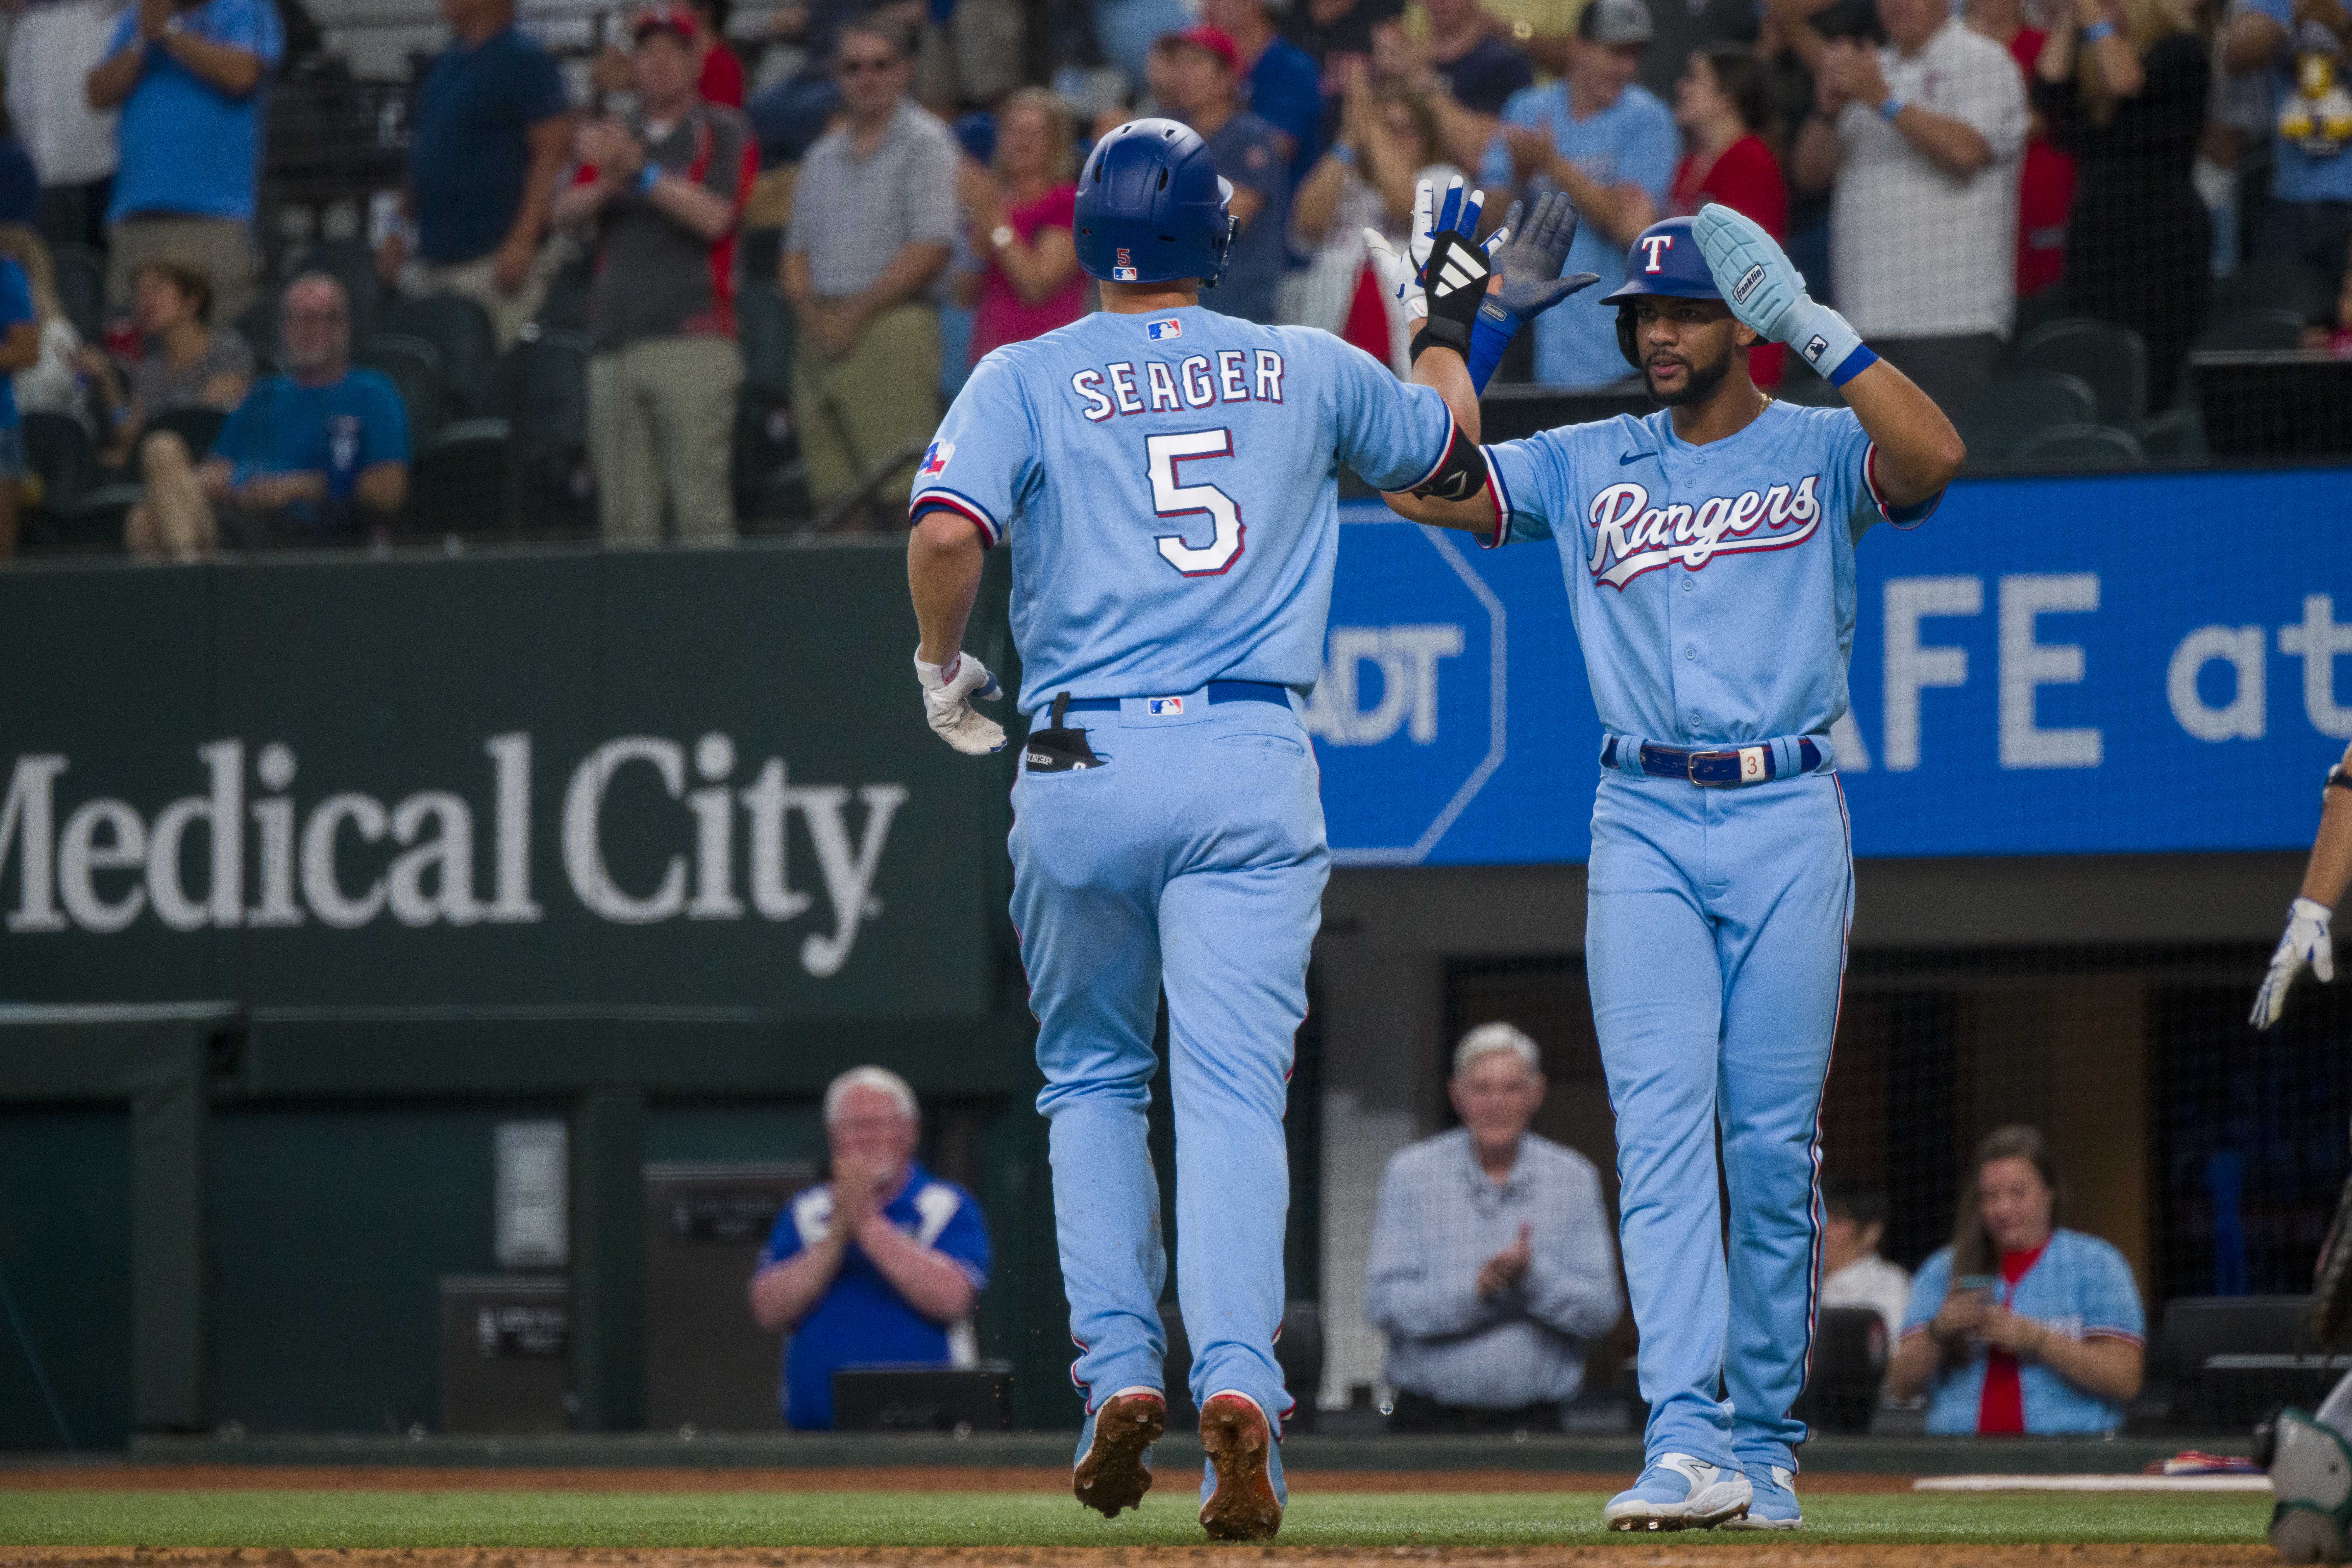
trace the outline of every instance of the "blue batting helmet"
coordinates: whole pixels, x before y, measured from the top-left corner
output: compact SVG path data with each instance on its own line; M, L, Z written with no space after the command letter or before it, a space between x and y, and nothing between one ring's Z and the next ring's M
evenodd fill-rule
M1627 281L1601 300L1618 304L1618 342L1624 358L1639 370L1642 363L1633 342L1633 301L1643 296L1718 300L1722 298L1708 264L1692 235L1692 217L1680 216L1664 219L1645 228L1628 249L1626 262Z
M1080 173L1076 207L1076 250L1083 270L1102 282L1160 283L1196 279L1212 287L1223 274L1236 226L1227 208L1233 186L1219 176L1205 142L1188 127L1169 119L1140 119L1123 125L1097 142Z

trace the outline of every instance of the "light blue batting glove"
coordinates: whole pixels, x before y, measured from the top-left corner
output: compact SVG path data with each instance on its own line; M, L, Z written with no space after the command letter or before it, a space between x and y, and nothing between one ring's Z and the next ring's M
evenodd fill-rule
M1737 319L1769 341L1786 343L1821 375L1840 387L1878 359L1840 313L1810 299L1803 278L1774 239L1754 221L1719 204L1707 204L1693 221L1693 235L1709 266L1716 286Z

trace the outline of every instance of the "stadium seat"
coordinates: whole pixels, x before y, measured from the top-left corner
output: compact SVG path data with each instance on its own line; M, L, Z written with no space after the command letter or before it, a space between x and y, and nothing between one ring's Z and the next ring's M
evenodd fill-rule
M103 341L105 325L105 260L102 255L88 247L68 242L55 246L51 251L56 289L60 306L84 342L95 344Z
M2137 332L2108 323L2077 317L2049 322L2028 334L2019 342L2009 371L2014 375L2057 372L2080 377L2094 390L2100 421L2122 428L2135 426L2147 416L2147 351Z
M2137 434L2145 456L2151 459L2201 459L2207 456L2201 416L2194 406L2175 409L2148 420Z
M2199 332L2192 345L2193 350L2253 352L2299 349L2305 321L2298 311L2279 306L2242 306L2216 313Z
M541 330L533 325L506 355L499 367L499 403L512 428L514 524L532 537L584 533L594 527L586 462L587 426L586 389L587 338L577 332Z
M1969 450L1972 465L1997 464L2011 459L2018 446L2029 436L2052 426L2089 423L2096 418L2096 401L2091 387L2078 376L2057 373L2004 377L1989 386L1956 422Z
M376 370L389 377L401 393L407 410L411 451L422 451L442 426L444 409L439 352L426 341L407 334L373 334L359 343L352 358L355 364Z
M745 365L744 392L769 402L782 403L790 398L795 322L778 291L764 283L748 283L742 288L737 298L738 333Z
M266 287L257 298L230 323L252 351L257 362L257 374L268 374L278 366L278 289Z
M2327 319L2334 314L2337 288L2326 273L2294 257L2259 257L2242 265L2231 277L2216 281L2213 308L2216 314L2243 309L2274 308L2293 310L2306 321Z
M509 426L505 419L481 418L457 422L443 429L428 445L420 445L410 469L410 486L405 512L408 532L427 537L503 536L510 531L505 503L505 480Z
M68 553L112 552L123 550L125 520L130 508L143 499L143 488L134 483L112 483L85 491L68 511L49 521L41 538L44 549Z
M379 332L413 336L432 343L439 354L445 409L451 416L468 417L494 414L495 384L499 357L496 331L487 311L474 300L449 294L431 294L421 296L392 295L380 306L374 328Z
M2028 437L2015 450L2015 458L2021 463L2039 468L2102 469L2137 467L2145 458L2139 442L2126 431L2102 425L2078 424L2053 426Z
M73 416L49 411L33 411L21 416L21 434L26 471L40 479L39 511L53 519L66 515L94 481L97 470L96 449L88 429Z
M188 406L165 412L147 420L144 433L169 431L178 435L185 445L192 459L201 461L209 454L227 417L223 410L205 406Z

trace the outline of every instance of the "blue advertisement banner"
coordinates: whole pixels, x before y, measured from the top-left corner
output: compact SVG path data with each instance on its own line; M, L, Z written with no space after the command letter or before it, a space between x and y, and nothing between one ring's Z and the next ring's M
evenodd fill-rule
M2321 779L2352 731L2352 468L1969 480L1917 531L1873 528L1859 545L1859 621L1850 668L1853 710L1832 735L1859 854L1876 857L2287 849L2307 846L2316 823ZM1409 525L1376 503L1346 507L1325 674L1310 708L1335 858L1343 864L1578 862L1586 857L1600 732L1569 612L1559 550L1549 542L1484 552L1471 536Z

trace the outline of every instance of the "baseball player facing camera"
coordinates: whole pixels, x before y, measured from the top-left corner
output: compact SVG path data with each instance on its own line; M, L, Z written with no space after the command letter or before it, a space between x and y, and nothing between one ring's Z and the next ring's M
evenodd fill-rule
M1340 339L1312 329L1259 326L1205 309L1233 242L1229 192L1200 136L1171 121L1138 120L1098 141L1079 176L1075 239L1081 266L1102 284L1102 311L983 358L941 425L914 481L908 575L921 637L915 661L928 721L958 752L983 754L1005 744L1004 730L972 706L999 694L991 674L961 647L987 547L1013 550L1012 625L1025 679L1016 706L1029 721L1014 790L1013 911L1038 1030L1059 1249L1085 1411L1072 1481L1079 1501L1112 1518L1150 1487L1150 1447L1165 1427L1162 1229L1145 1128L1157 1001L1165 990L1177 1141L1178 1279L1205 1450L1200 1522L1217 1539L1271 1539L1286 1501L1277 1443L1289 1404L1273 1348L1285 1298L1282 1256L1289 1184L1281 1117L1329 855L1301 700L1319 678L1337 546L1336 468L1341 461L1381 487L1467 496L1486 488L1476 397L1465 363L1495 267L1461 226L1419 235L1406 266L1428 319L1416 337L1412 384ZM1548 281L1524 306L1556 299L1567 240L1559 224L1530 223L1511 267Z
M1959 436L1929 397L1862 343L1843 317L1811 300L1780 247L1748 218L1716 205L1648 227L1628 250L1627 284L1597 303L1618 313L1618 342L1663 410L1557 429L1486 449L1487 482L1474 498L1389 497L1406 518L1488 534L1492 544L1553 539L1564 558L1571 608L1604 733L1588 871L1587 973L1620 1146L1622 1249L1640 1336L1639 1383L1650 1408L1643 1475L1603 1510L1611 1529L1799 1528L1794 1451L1807 1429L1790 1415L1809 1356L1822 1246L1818 1118L1839 1003L1853 894L1849 833L1828 732L1847 706L1846 659L1856 616L1854 546L1879 518L1907 527L1926 519L1965 458ZM1801 407L1774 401L1750 380L1748 350L1766 340L1783 342L1843 393L1845 408ZM1717 1248L1717 1130L1731 1211L1727 1248Z

